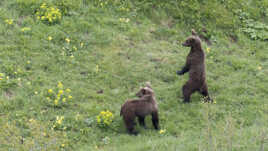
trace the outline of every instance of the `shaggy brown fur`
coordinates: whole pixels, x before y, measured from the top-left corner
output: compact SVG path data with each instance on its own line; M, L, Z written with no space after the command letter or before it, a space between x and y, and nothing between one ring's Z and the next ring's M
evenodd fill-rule
M123 116L123 119L127 129L130 134L132 134L136 135L138 133L137 132L134 128L135 124L136 126L135 119L137 116L138 118L139 124L145 128L146 128L145 121L144 122L145 116L146 116L151 114L152 118L152 122L154 126L155 130L159 128L158 111L158 106L155 98L154 93L150 86L147 85L146 87L140 89L140 91L135 95L139 97L138 99L128 100L122 105L120 113L120 116Z
M190 53L189 53L187 57L185 66L180 70L182 71L177 71L177 75L182 75L187 72L189 72L189 79L183 87L182 89L184 98L184 103L186 103L190 102L190 98L191 94L197 91L203 95L208 101L212 101L209 96L208 91L206 80L205 65L205 54L201 46L201 41L194 30L192 30L192 36L189 37L182 45L186 47L191 47Z

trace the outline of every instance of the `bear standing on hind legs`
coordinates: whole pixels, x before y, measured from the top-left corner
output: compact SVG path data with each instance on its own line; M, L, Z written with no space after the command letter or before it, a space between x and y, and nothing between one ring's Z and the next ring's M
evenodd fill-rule
M205 97L207 101L212 101L212 100L209 96L206 80L205 65L205 54L201 46L201 41L194 30L192 30L192 36L189 37L182 45L186 47L191 47L190 53L189 53L187 57L185 66L179 71L177 71L177 75L182 75L187 72L189 72L189 80L184 85L182 89L184 98L184 103L189 103L190 101L191 94L197 91Z

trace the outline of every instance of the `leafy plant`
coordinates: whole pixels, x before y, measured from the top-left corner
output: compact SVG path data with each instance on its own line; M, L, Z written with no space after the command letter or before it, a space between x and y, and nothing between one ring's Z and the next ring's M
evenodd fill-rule
M257 21L253 19L250 19L249 14L241 11L242 10L239 10L241 22L242 22L242 26L241 31L248 35L250 39L255 40L268 40L268 25L265 24L261 22Z
M42 21L43 22L50 24L54 24L59 22L60 21L62 17L62 13L61 13L60 9L54 6L49 6L49 5L45 3L44 2L36 12L35 14L37 19Z
M71 99L72 100L71 89L68 88L64 90L63 84L60 82L58 82L57 87L53 89L50 89L46 90L45 94L46 100L47 103L52 106L58 107L63 106L63 105L68 103Z
M101 111L97 117L96 116L98 126L102 128L106 128L110 126L113 121L114 117L113 113L107 110L108 111Z

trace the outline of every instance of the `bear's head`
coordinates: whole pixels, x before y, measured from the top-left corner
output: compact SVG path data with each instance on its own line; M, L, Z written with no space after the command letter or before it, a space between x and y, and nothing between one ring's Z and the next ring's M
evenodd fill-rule
M186 47L191 47L200 46L201 44L201 42L199 38L194 36L192 36L188 38L187 39L182 45Z
M201 46L201 41L198 36L194 29L192 29L192 36L188 37L187 39L182 45L186 47L197 47Z
M146 86L146 87L140 89L138 93L136 93L136 96L140 98L146 95L153 96L154 94L154 92L151 87Z

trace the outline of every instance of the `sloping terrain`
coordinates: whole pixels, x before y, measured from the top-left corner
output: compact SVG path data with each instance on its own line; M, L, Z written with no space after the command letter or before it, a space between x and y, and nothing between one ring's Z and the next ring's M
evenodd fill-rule
M65 150L146 151L150 150L207 151L239 151L268 150L268 88L268 16L268 2L264 0L255 1L235 0L183 0L157 1L143 0L132 1L116 0L60 0L56 1L48 0L1 0L0 5L0 137L0 150ZM181 88L188 78L188 74L177 76L175 72L184 65L189 49L180 45L191 33L192 28L196 29L202 39L202 46L206 53L207 80L210 94L215 101L213 104L203 103L201 95L196 93L192 96L190 104L183 104ZM149 129L137 128L140 133L138 136L129 136L126 132L122 119L119 115L121 106L126 99L135 98L135 94L146 81L150 81L155 92L159 107L161 131L154 131L149 117L145 118ZM105 126L96 117L103 111L109 110L113 115L113 121Z

